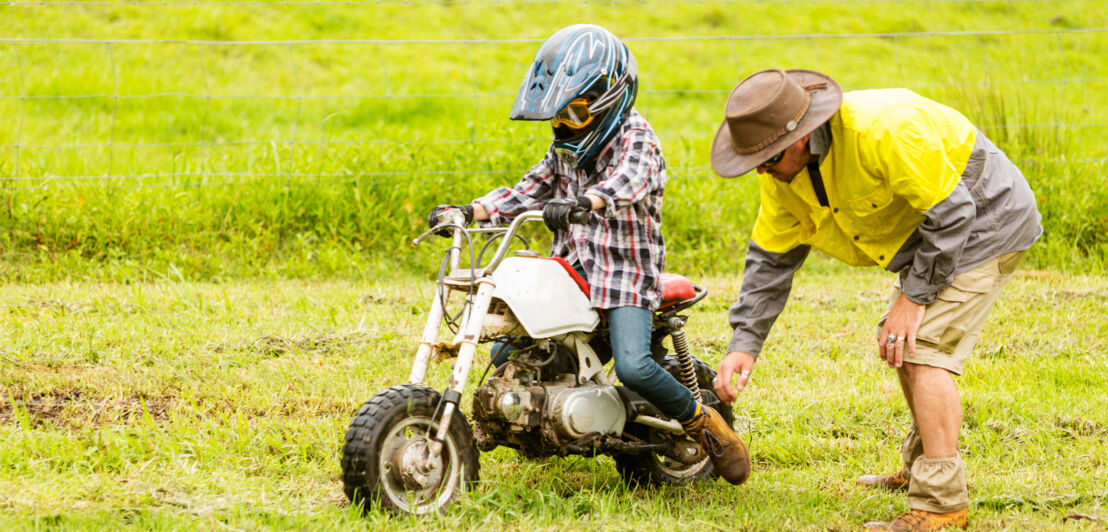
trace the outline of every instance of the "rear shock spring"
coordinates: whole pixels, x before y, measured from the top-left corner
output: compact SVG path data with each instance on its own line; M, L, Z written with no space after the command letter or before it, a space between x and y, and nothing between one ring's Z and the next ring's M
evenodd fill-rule
M687 387L692 393L694 397L700 400L700 393L695 371L693 360L689 349L685 332L683 328L684 320L678 317L674 317L669 320L670 334L678 363L681 383Z

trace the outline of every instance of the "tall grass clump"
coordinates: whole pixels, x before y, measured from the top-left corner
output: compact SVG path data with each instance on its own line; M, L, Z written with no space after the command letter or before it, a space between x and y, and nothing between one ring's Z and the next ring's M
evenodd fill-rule
M489 6L477 11L455 4L216 5L20 5L6 9L0 25L0 90L0 279L32 281L67 278L113 279L362 276L423 269L427 257L407 244L424 226L426 213L434 204L466 202L494 187L512 184L540 158L550 139L549 126L507 120L518 84L541 40L571 20L603 24L625 39L639 61L640 91L636 105L660 135L670 174L663 215L670 267L681 272L734 272L741 260L758 204L756 183L748 177L723 181L710 170L708 151L728 92L743 76L766 67L811 68L827 72L845 88L906 87L962 110L1022 168L1039 199L1046 235L1027 260L1037 267L1101 271L1107 262L1108 203L1099 181L1105 165L1104 136L1108 115L1106 13L1087 1L922 3L895 10L871 3L812 4L784 19L773 5L720 6L696 3L591 6L585 18L575 4Z
M1102 271L1108 257L1108 190L1098 184L1102 179L1106 161L1090 157L1098 152L1084 147L1096 146L1095 132L1080 125L1084 118L1082 111L1056 104L1066 91L1075 89L1065 87L1043 94L1026 94L1019 91L1004 91L996 85L960 87L950 95L951 104L963 110L979 124L988 124L981 128L1024 173L1035 193L1039 210L1043 218L1044 234L1033 250L1032 264L1039 267L1055 267L1080 271ZM1021 124L1036 124L1038 127L1022 127Z

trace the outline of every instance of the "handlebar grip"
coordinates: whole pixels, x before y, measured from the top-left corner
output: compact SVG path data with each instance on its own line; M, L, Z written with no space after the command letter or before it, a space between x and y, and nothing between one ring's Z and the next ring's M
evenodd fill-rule
M574 208L570 213L568 217L570 223L583 225L588 223L589 217L590 212L584 209Z

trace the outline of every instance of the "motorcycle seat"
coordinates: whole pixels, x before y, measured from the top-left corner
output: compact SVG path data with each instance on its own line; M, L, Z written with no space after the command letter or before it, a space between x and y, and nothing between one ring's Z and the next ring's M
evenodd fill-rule
M665 308L693 298L697 295L692 282L686 278L678 274L665 272L661 274L662 290L662 301L658 309Z

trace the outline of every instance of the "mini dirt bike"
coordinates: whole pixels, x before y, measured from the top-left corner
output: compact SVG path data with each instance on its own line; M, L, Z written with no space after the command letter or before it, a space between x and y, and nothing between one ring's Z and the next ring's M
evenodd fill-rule
M564 259L539 256L517 232L522 224L542 219L541 210L522 213L507 228L466 228L460 211L448 210L439 217L439 224L413 241L414 245L440 231L452 231L452 244L439 271L438 284L407 383L384 390L361 406L347 431L341 461L345 494L354 503L367 507L374 503L394 512L417 514L444 510L457 495L479 480L479 453L505 445L529 457L606 454L612 456L620 475L633 484L683 483L718 477L707 455L680 425L633 391L615 383L614 370L605 371L604 363L612 357L604 314L591 308L588 285ZM706 363L691 356L683 327L688 317L679 314L707 296L705 289L676 274L663 274L663 302L653 319L652 357L733 426L734 416L730 405L720 402L711 389L715 372ZM496 367L487 381L483 374L472 396L472 427L460 410L463 392L479 345L489 341L511 346L511 357ZM431 361L454 360L451 380L441 393L424 382ZM450 294L464 294L461 311L451 317L447 305ZM470 250L470 268L458 268L463 243ZM499 240L496 251L484 267L479 267L482 253ZM474 258L473 238L488 237L481 254ZM455 334L451 340L439 341L443 320ZM675 354L669 354L661 341L670 336ZM517 239L524 248L507 255Z

